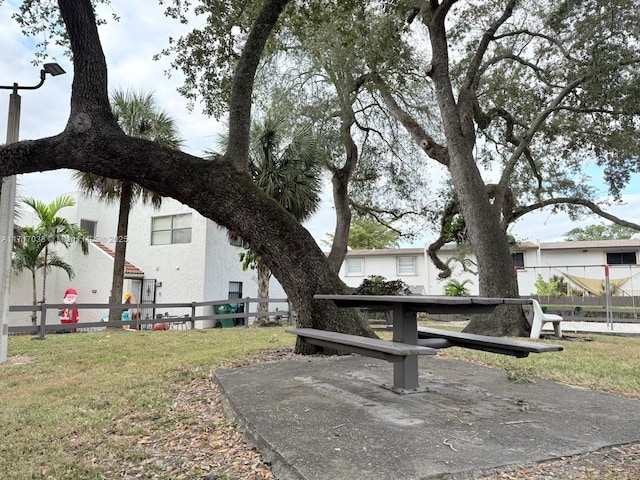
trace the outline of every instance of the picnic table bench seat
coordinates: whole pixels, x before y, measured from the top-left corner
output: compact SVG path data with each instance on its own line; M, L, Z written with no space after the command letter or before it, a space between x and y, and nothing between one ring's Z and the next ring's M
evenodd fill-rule
M495 353L515 356L519 358L527 357L531 353L541 353L563 350L561 346L489 336L423 327L418 327L418 344L425 346L429 346L435 348L445 348L453 346L458 346L471 349L475 349Z
M409 344L329 331L309 328L286 329L285 332L294 334L311 344L349 353L354 353L384 360L391 362L402 362L407 356L422 355L435 355L438 351L431 347Z

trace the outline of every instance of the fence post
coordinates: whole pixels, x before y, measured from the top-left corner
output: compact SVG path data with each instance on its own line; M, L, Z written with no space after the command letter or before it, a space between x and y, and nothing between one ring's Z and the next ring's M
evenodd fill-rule
M196 313L196 309L195 302L192 302L191 311L191 319L190 317L191 328L192 330L195 329L195 320L194 320Z
M250 297L245 297L244 306L243 317L244 315L244 322L243 322L245 327L249 327L249 301Z
M290 300L288 298L287 304L288 302L288 325L292 325L293 324L293 320L292 316L293 316L292 308L292 304Z
M45 304L41 304L40 306L41 316L41 320L39 332L38 340L44 340L45 338L46 316L46 312L47 310Z

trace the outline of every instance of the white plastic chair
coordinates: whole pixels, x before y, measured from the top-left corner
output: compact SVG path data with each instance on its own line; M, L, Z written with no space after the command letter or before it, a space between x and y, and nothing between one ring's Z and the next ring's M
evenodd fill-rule
M545 323L552 323L556 338L562 338L562 333L561 324L563 317L559 315L544 313L540 305L537 300L532 299L529 315L526 316L531 326L530 338L535 339L539 339L543 327Z

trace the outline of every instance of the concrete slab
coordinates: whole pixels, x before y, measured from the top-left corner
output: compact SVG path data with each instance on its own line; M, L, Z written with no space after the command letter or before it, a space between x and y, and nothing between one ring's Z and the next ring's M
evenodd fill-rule
M221 390L225 407L236 420L248 439L271 464L278 479L332 480L471 479L484 474L510 470L518 466L595 450L602 447L640 441L640 402L542 380L531 383L517 384L509 381L505 372L462 361L438 358L421 359L421 384L429 387L428 392L405 395L396 394L379 386L391 380L392 366L386 362L354 355L335 357L302 357L278 363L215 371L214 378Z

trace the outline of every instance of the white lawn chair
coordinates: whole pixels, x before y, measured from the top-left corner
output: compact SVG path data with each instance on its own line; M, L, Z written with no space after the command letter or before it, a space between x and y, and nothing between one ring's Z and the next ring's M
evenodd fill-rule
M531 326L530 338L535 339L539 339L544 324L548 323L552 323L556 338L562 338L561 324L563 317L559 315L544 313L540 305L537 300L532 299L532 303L529 309L530 311L527 318Z

